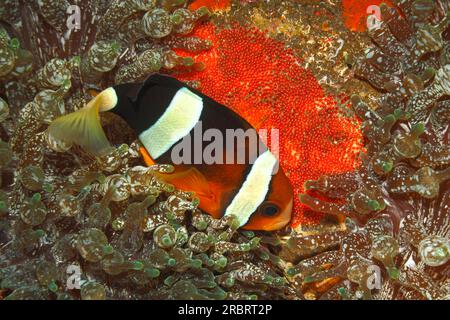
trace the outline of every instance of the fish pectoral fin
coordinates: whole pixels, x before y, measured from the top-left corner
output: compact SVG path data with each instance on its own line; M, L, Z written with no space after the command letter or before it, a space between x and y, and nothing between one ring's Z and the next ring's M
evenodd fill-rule
M163 180L174 185L177 188L186 191L191 191L195 192L197 196L211 200L215 200L215 195L210 185L204 175L200 171L193 167L190 167L189 169L178 172L174 171L176 172L170 174L164 175Z

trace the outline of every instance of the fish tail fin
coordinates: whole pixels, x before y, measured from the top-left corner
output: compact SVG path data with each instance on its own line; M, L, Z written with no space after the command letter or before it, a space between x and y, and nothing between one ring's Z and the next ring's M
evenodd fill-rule
M99 112L110 110L117 104L117 97L113 88L108 88L100 93L85 106L81 109L74 112L55 119L50 125L47 130L50 135L56 139L71 144L77 144L90 154L98 156L106 154L112 148L101 126Z

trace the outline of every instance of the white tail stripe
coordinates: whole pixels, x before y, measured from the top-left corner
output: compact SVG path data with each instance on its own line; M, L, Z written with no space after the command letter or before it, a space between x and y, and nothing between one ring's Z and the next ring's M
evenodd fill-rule
M252 214L264 200L267 194L274 169L277 163L276 157L268 150L257 158L251 168L251 169L239 191L225 211L225 216L233 215L237 217L240 227L246 224Z
M199 120L203 107L203 102L201 97L192 92L187 88L184 87L178 90L166 110L153 126L142 132L138 137L151 156L155 160L167 151L178 141L188 134L189 134Z

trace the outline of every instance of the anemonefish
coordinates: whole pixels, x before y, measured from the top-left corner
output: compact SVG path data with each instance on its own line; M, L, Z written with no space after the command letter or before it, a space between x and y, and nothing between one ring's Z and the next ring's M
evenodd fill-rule
M162 163L173 163L171 155L173 148L193 131L197 123L201 122L204 130L211 129L225 133L227 129L240 130L252 129L250 124L230 109L182 82L172 77L156 73L147 78L144 83L135 83L123 84L108 88L101 92L80 110L56 119L50 124L48 131L52 136L63 141L78 144L91 154L98 155L105 154L111 147L101 126L99 112L109 111L121 116L136 133L143 146L142 153L147 164ZM228 164L229 162L208 164L196 161L174 165L174 173L164 175L163 179L181 190L194 191L200 200L199 207L217 219L225 215L234 215L242 228L250 230L277 230L287 225L290 221L293 203L293 189L276 158L266 147L264 152L253 155L247 155L244 162ZM228 150L224 143L223 154L237 150ZM250 142L246 141L244 147L249 150ZM259 143L263 145L261 138L257 137ZM202 142L202 149L207 146Z

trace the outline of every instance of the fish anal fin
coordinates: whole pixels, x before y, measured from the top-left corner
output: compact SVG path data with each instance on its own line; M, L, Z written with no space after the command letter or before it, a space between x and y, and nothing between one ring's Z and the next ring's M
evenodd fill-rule
M203 174L199 170L194 167L191 167L184 170L175 169L175 172L164 176L165 181L172 184L179 189L186 191L194 191L199 196L210 198L214 198L214 195L207 180Z

